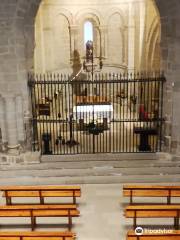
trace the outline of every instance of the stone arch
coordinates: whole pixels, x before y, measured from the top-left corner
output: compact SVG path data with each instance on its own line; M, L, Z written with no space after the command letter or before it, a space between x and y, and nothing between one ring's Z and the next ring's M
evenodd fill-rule
M124 65L123 64L125 60L125 53L126 49L125 42L125 29L124 20L122 16L121 11L114 11L112 10L108 16L107 19L107 23L108 43L108 61L112 63L116 66L120 65Z
M171 111L165 113L169 122L171 131L169 132L172 136L172 150L180 152L180 140L179 136L180 126L180 119L179 108L178 104L180 100L179 75L180 75L179 56L180 47L179 40L180 32L179 25L180 21L180 17L178 12L180 8L180 0L169 1L159 0L154 0L155 3L160 14L161 24L161 28L162 32L161 37L162 64L162 68L165 72L167 80L171 86L172 82L174 87L173 97L171 99L169 94L168 102L173 101L173 112L177 112L173 117ZM34 29L33 25L41 0L18 0L16 1L3 1L2 4L8 9L10 2L14 4L15 8L11 8L8 13L5 17L5 22L8 24L4 24L4 19L1 27L6 29L9 35L11 35L13 31L14 36L9 37L10 46L7 44L0 55L0 60L2 64L7 65L12 69L15 69L15 73L14 77L10 77L6 78L6 82L2 81L2 91L7 92L7 81L10 85L12 82L11 90L15 89L20 92L22 92L23 87L19 87L27 80L26 72L30 69L25 53L21 53L24 54L24 64L20 67L16 61L16 51L17 43L16 38L17 34L15 32L17 28L21 32L24 32L25 28L29 30L29 34L27 31L29 42L33 42L29 47L33 53L34 43L33 37ZM22 48L27 49L27 43L22 41ZM19 77L19 67L24 74ZM8 59L13 59L14 61L10 63ZM101 25L106 24L101 21L100 23ZM11 28L16 25L16 29ZM7 71L2 73L7 74ZM7 26L9 26L8 30L7 30ZM3 68L2 71L6 71ZM20 77L22 79L19 81Z
M68 10L64 8L58 8L57 11L59 12L58 15L61 14L62 15L67 19L69 26L72 25L74 20L73 17L72 13Z
M107 25L109 21L112 16L112 15L116 14L120 14L119 15L122 21L122 25L125 27L126 24L125 19L125 14L124 13L121 9L117 8L119 9L115 8L113 8L109 10L105 17L105 24Z
M100 51L101 45L101 34L100 27L102 23L102 17L98 11L91 9L87 8L89 9L83 9L83 10L78 12L75 17L75 25L78 26L78 34L79 44L78 48L80 52L81 57L82 56L85 54L83 46L84 38L84 32L83 34L84 28L83 28L85 21L89 21L93 24L94 38L94 53L96 57L99 57L100 55L101 49Z
M81 20L85 18L92 18L93 20L97 25L98 26L103 24L103 19L101 15L96 9L90 8L86 8L82 10L77 12L74 18L74 21L75 25L78 25Z
M19 0L17 3L17 7L15 19L19 18L18 17L18 13L20 16L20 12L22 13L22 17L24 18L26 17L30 19L32 19L33 22L37 13L41 0L33 0L25 1ZM160 13L161 18L161 20L163 16L167 16L170 11L168 4L164 1L160 0L154 0L156 8L157 8L159 13ZM79 18L80 15L83 15L83 11L85 13L90 12L95 13L95 15L99 18L97 19L101 19L101 18L100 14L96 11L93 10L95 9L87 9L80 12L79 11L76 15L74 20L72 21L76 22L76 19ZM108 14L109 16L105 15L107 16L106 19L108 19L111 14L114 13L114 10L117 12L117 9L113 9ZM119 8L118 12L123 16L123 13ZM101 20L100 24L106 24ZM178 6L179 2L175 1ZM174 10L177 10L175 7Z
M155 50L157 45L160 44L160 40L158 32L158 25L154 30L152 34L150 40L149 38L147 53L147 57L146 55L147 59L146 61L147 63L147 69L148 71L152 71L153 70L152 68L155 56ZM159 69L160 71L160 67L159 65ZM158 70L157 68L156 70Z
M153 33L154 33L154 29L158 27L158 28L160 35L160 39L161 37L161 26L159 17L155 17L153 20L151 25L150 28L149 32L147 36L147 40L145 41L149 42L152 37Z
M151 71L152 69L155 56L155 50L157 47L157 45L160 45L161 34L161 30L160 21L158 17L154 18L150 27L150 29L147 36L146 45L147 52L146 57L146 69ZM160 67L159 65L159 69L160 71ZM158 70L157 68L156 70ZM160 52L159 53L160 55Z
M47 72L50 73L58 71L65 72L69 70L70 68L69 64L71 56L70 53L70 26L73 22L73 18L71 12L66 9L60 7L56 7L52 6L48 7L42 5L41 8L36 18L36 25L35 29L36 35L36 39L35 58L34 56L35 64L35 73L43 73ZM47 20L44 18L47 14L49 16Z

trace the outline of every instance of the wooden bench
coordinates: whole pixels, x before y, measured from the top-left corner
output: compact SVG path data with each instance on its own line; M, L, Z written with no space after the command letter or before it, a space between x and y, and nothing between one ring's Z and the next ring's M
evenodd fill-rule
M174 197L180 197L180 186L160 186L142 185L127 185L123 186L123 196L128 197L130 197L130 204L133 204L133 197L166 197L167 199L167 204L171 204L171 198Z
M174 218L174 227L176 230L179 229L179 225L180 209L180 205L132 205L125 208L125 217L129 218L133 218L133 225L134 229L136 228L137 224L137 218Z
M65 205L22 205L4 206L0 206L0 217L30 217L31 221L31 228L32 232L35 229L36 225L36 218L39 217L67 217L68 219L68 229L71 230L72 226L72 217L78 217L81 213L77 210L77 206L73 204L69 204Z
M74 233L70 232L66 231L68 232L0 232L0 240L52 240L73 240L77 237L76 236Z
M143 235L139 235L139 236L135 234L135 231L131 230L129 231L128 231L126 240L179 240L180 238L180 231L178 230L173 230L169 232L171 233L150 233L152 234L147 233L143 233Z
M12 197L38 197L40 201L40 204L45 204L44 199L46 197L72 197L73 199L73 204L76 204L76 197L80 197L81 195L81 190L79 186L0 186L0 191L3 191L4 194L3 195L6 199L6 204L8 205L12 205Z

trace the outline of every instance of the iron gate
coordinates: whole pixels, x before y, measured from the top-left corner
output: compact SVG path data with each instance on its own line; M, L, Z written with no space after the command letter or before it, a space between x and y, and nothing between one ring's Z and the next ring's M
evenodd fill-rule
M40 149L42 154L50 154L103 153L117 153L154 152L161 151L161 146L163 119L163 87L165 80L164 75L156 74L147 75L139 74L122 75L120 74L101 74L92 76L83 74L83 78L79 79L57 74L58 75L29 75L29 86L32 103L33 142L32 145L34 151Z

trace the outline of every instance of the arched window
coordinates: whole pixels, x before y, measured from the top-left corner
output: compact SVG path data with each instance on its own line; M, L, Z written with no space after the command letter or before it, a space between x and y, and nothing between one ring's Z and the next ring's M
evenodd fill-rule
M84 24L84 47L85 47L88 40L94 41L93 40L93 25L90 21L86 21Z

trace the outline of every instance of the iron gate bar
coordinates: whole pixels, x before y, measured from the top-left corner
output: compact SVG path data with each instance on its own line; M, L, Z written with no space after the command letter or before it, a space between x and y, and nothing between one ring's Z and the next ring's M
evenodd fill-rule
M134 132L135 125L143 130L157 128L157 135L149 135L150 152L162 151L162 140L163 134L162 129L164 120L163 117L163 90L165 79L164 74L150 73L152 74L142 73L136 74L96 74L92 82L90 75L86 76L86 80L82 80L76 79L72 81L70 76L57 74L35 75L32 74L28 76L28 81L32 105L32 112L33 138L32 147L33 151L40 149L43 155L44 149L43 135L49 136L49 143L51 154L62 154L116 152L143 152L138 149L139 142L142 136ZM87 132L88 121L92 121L96 128L103 129L101 133L96 134ZM93 112L90 111L83 113L77 111L77 106L93 106ZM101 108L105 103L113 108L113 112L100 112ZM74 138L79 144L69 147L67 143ZM48 107L49 111L46 108L46 113L42 114L42 108L40 112L40 106ZM95 114L95 105L99 105L99 110ZM73 119L70 123L70 114L73 114ZM78 96L81 97L78 102Z

